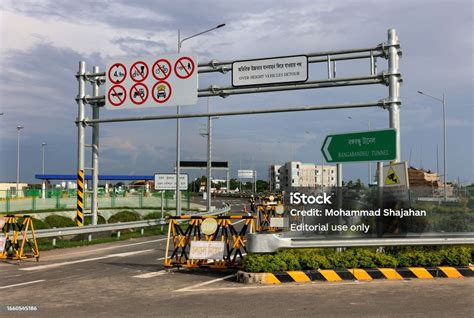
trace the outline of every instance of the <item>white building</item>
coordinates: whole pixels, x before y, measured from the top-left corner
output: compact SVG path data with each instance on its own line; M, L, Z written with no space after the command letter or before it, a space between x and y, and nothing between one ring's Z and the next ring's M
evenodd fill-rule
M292 191L293 188L304 187L309 188L328 187L332 187L336 186L337 179L336 176L336 166L332 165L319 165L312 163L304 163L297 161L290 161L281 166L277 165L272 165L270 168L270 183L275 186L271 190L280 191Z
M270 168L269 173L270 187L270 191L280 191L280 174L279 170L281 167L281 165L271 165Z

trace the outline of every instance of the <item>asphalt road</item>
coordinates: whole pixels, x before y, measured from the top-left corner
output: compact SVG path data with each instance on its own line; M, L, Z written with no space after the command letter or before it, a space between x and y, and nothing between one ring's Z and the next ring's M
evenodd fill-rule
M28 261L20 264L0 263L0 317L152 317L358 317L474 317L474 278L450 279L329 283L319 282L304 284L287 284L271 286L238 284L234 281L232 271L193 270L165 271L162 266L166 241L164 237L148 237L104 244L43 252L40 262ZM7 312L7 306L36 306L37 311L21 312Z

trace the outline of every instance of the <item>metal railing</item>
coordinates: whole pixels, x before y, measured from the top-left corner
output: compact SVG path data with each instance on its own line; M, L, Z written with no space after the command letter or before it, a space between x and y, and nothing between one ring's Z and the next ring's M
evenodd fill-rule
M292 238L284 237L280 234L250 234L248 240L248 251L252 253L272 253L282 249L309 248L319 248L358 247L372 247L395 246L439 245L470 245L474 244L474 233L471 232L467 233L447 233L441 236L439 233L436 233L437 237L433 237L426 233L426 236L398 238L363 238L341 239Z
M166 225L167 223L166 219L153 219L151 220L144 220L128 222L109 224L102 224L93 226L73 227L58 228L37 230L35 232L37 238L53 238L63 236L75 235L84 234L88 234L111 231L118 231L122 230L131 229L143 228L160 225ZM206 212L194 214L195 215L218 215L226 213L230 211L230 207L224 207L226 208L219 209L212 212ZM185 222L190 220L180 220L181 222Z
M0 213L22 212L29 211L56 210L75 209L77 202L77 195L75 189L68 190L60 189L51 189L43 191L39 189L29 189L27 190L20 190L17 195L14 191L6 190L0 190ZM175 207L175 201L172 191L165 191L162 202L161 193L152 191L148 192L141 188L117 192L110 192L100 191L98 197L98 203L101 209L108 208L125 207L132 208L160 207L162 204L166 210ZM189 210L191 207L191 192L182 192L182 206ZM84 208L88 210L91 206L91 194L88 190L85 194Z

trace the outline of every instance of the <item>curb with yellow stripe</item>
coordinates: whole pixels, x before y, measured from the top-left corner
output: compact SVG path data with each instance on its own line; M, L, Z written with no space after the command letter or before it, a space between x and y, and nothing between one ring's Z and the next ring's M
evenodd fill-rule
M427 268L423 267L391 268L355 269L333 270L322 270L294 271L289 271L273 273L245 273L248 275L258 275L258 278L253 280L265 284L276 284L292 282L299 282L324 281L333 282L347 280L369 281L376 279L401 280L406 279L422 279L445 278L451 278L474 277L474 266L462 267L439 266Z

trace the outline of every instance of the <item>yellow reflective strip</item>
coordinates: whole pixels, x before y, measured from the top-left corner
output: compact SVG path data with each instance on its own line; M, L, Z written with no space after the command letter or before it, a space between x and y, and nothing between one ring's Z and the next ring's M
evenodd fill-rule
M360 281L363 280L367 280L365 281L372 280L372 278L365 270L361 269L349 269L348 271L352 273L356 279Z
M378 269L387 279L392 280L402 280L403 278L395 269L389 268L378 268Z
M445 266L446 267L440 266L442 267L439 267L448 278L462 278L463 276L457 269L453 267L449 267Z
M78 199L77 203L77 207L78 205L82 210L83 206L82 201L81 203Z
M77 180L77 182L78 188L82 188L80 189L84 188L84 185L82 181L81 180Z
M312 281L310 279L304 272L300 271L287 271L287 275L288 274L292 277L295 282L308 282Z
M281 283L274 274L270 273L265 273L264 276L263 283L266 284L279 284Z
M434 277L424 268L416 267L415 267L409 267L409 269L417 278L424 279L430 279Z
M327 281L342 281L341 277L333 270L319 270L319 271Z

